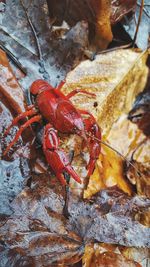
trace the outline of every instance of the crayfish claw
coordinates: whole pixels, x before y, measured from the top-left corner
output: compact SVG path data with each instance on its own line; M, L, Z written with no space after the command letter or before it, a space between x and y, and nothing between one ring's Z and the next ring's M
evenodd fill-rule
M87 138L88 136L88 140L87 145L89 150L90 158L87 168L88 171L87 175L89 178L92 174L94 170L95 166L95 164L98 158L101 151L100 140L101 142L101 131L95 119L92 114L86 112L86 113L84 111L85 115L87 113L89 116L89 118L85 119L84 118L84 122ZM85 145L85 141L83 144L83 148Z
M43 147L43 149L46 159L50 166L52 170L60 181L62 185L66 185L67 183L64 177L63 172L65 171L73 177L76 182L81 183L80 177L77 174L73 169L70 164L69 158L68 157L65 152L61 149L59 149L59 139L57 133L57 131L53 128L51 124L47 124L44 130Z
M58 178L62 185L65 185L63 186L67 185L67 183L65 179L64 178L63 174L59 173L56 173L56 177Z
M95 166L96 160L94 159L90 159L90 160L87 166L88 174L87 172L87 177L90 177L93 173Z
M73 177L75 181L81 184L82 183L80 178L70 165L67 165L65 168L66 171Z

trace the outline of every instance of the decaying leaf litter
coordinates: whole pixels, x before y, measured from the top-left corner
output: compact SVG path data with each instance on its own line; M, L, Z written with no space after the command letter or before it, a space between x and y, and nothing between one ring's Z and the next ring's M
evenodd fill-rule
M22 164L19 156L18 164L21 168L21 176L24 177L24 183L16 182L15 186L10 179L10 184L11 190L7 189L10 200L5 202L7 209L2 209L1 224L3 228L1 238L2 244L1 249L1 260L3 266L36 266L40 266L48 264L52 265L57 262L68 265L79 261L84 253L85 244L95 240L106 243L115 243L127 246L134 246L136 241L132 239L127 235L129 239L121 241L124 236L120 230L120 239L113 227L113 219L118 226L124 221L125 227L124 231L130 233L132 226L137 233L143 233L143 244L147 247L148 228L141 224L148 225L147 204L147 199L141 197L136 203L137 207L135 209L134 197L131 197L131 209L129 209L127 204L128 216L121 213L123 205L115 210L115 203L112 204L112 212L108 198L108 204L98 201L99 209L96 205L96 216L97 220L93 224L94 207L99 199L93 199L88 203L76 198L72 192L76 193L76 189L71 189L69 195L68 209L70 216L67 225L67 235L64 236L63 225L66 221L65 214L62 210L65 202L55 204L59 197L59 193L55 195L55 189L52 184L52 192L54 202L49 202L46 206L46 211L40 200L46 199L51 184L44 176L40 177L40 181L32 175L30 167L36 156L32 150L30 137L28 141L21 151L14 153L13 158L20 154L26 157ZM68 32L62 33L62 27L55 28L55 21L49 21L48 11L46 7L46 2L42 1L40 10L36 1L31 2L28 12L32 19L39 40L42 57L39 57L39 53L36 41L30 26L27 20L26 13L22 5L21 1L6 1L6 10L0 14L2 19L1 41L19 60L27 71L27 76L21 79L21 83L25 91L34 80L40 77L47 79L55 86L61 80L65 77L69 70L75 67L86 55L94 55L99 49L96 45L100 45L104 43L96 43L97 37L94 40L94 44L89 47L88 31L89 31L87 22L82 22L76 18L76 8L71 8L75 15L75 21ZM2 99L6 105L2 108L6 113L1 113L2 129L6 127L3 119L6 114L10 121L10 116L14 115L15 110L10 109L8 104L12 97L6 93L4 98L2 91ZM119 260L124 260L127 267L130 263L140 267L143 263L144 259L148 257L146 250L143 257L137 260L132 257L131 262L127 261L123 253ZM117 187L110 191L112 201L113 197L121 196L126 199L124 193L119 191ZM108 35L102 37L105 45L111 41L111 29L109 23L107 23ZM71 89L72 84L71 76L76 80L78 77L76 75L77 70L68 76L67 87ZM22 23L19 29L15 26L16 32L14 32L14 27L21 17L23 25L29 30L22 32ZM9 180L6 184L5 181L11 175L9 170L7 170L4 179L4 188L9 187ZM101 266L109 265L109 254L106 260L99 257ZM90 88L96 82L98 84L97 80L93 79L90 83L85 81L82 85ZM28 207L26 208L26 202L36 209L30 214L28 212ZM27 252L27 256L24 250L24 237L28 239ZM66 199L65 190L59 187L60 194L64 196L60 199ZM20 201L20 196L24 209L19 211L17 201ZM114 263L117 267L118 254L114 253ZM41 216L42 213L47 219L47 227ZM102 228L102 232L94 232L94 229L100 228L99 223ZM135 9L135 1L130 7L130 11ZM4 235L9 229L13 236ZM10 16L12 10L17 13L17 16ZM128 12L124 7L122 11L122 16ZM57 259L55 252L60 250L60 255ZM56 34L60 34L61 31L62 38L56 38ZM140 205L145 205L145 211L140 209ZM62 240L58 249L57 239ZM20 244L16 247L16 241L20 239ZM100 194L108 195L103 189ZM2 161L2 165L6 166L8 162ZM116 11L117 17L116 21L121 18ZM6 27L8 19L10 19L10 25ZM28 153L24 152L26 145L28 148ZM116 1L112 1L112 5L116 6ZM31 255L29 255L30 246L32 246ZM34 202L30 201L30 193ZM14 228L14 220L16 220L16 228ZM42 16L42 21L36 19ZM28 3L23 3L27 8ZM83 239L79 240L78 234ZM104 244L105 250L109 249ZM100 14L96 14L97 20ZM20 73L16 72L20 79ZM26 188L21 192L21 190L24 186ZM13 201L14 195L18 195ZM60 217L56 213L63 214ZM123 216L120 223L120 215ZM121 8L124 1L121 1ZM96 33L99 33L97 26ZM69 7L73 7L71 2ZM112 232L112 237L108 234ZM129 75L130 79L134 76ZM73 209L77 212L72 213ZM144 89L144 84L143 87L138 90ZM15 192L12 195L13 188ZM92 224L95 226L92 230ZM17 12L16 6L19 8ZM136 260L140 265L137 265ZM141 68L144 67L145 62ZM111 254L113 250L111 247ZM48 241L46 241L48 235ZM144 234L146 239L144 240Z

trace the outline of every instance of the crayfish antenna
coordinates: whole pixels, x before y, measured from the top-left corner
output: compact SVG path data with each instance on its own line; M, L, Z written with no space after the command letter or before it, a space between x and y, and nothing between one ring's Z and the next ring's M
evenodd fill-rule
M142 176L142 173L133 165L135 164L133 164L121 153L116 149L112 147L112 146L98 138L97 139L94 135L92 138L100 142L100 143L104 145L113 151L126 161L127 163L133 167L139 176ZM88 134L90 138L91 136L91 135L87 133L87 136Z

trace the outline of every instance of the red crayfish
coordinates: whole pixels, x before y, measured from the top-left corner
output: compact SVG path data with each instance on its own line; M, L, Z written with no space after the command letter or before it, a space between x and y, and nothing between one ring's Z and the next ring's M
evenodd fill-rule
M89 112L82 110L77 110L70 100L71 97L78 93L83 93L95 98L95 94L84 91L86 90L76 89L74 90L66 96L60 91L61 88L64 83L65 82L61 82L57 88L54 88L47 82L43 80L37 80L31 85L30 92L35 98L35 104L28 107L27 111L17 116L12 122L12 123L5 132L4 134L7 135L12 126L16 125L20 120L28 116L33 116L20 127L13 140L8 146L4 152L5 156L10 149L17 141L24 130L30 125L34 122L39 122L42 120L42 116L48 123L44 128L43 143L43 149L46 159L52 170L63 185L65 185L66 181L63 174L66 170L78 183L81 183L80 177L78 175L70 165L69 159L63 150L59 148L59 144L58 131L62 133L72 134L76 134L82 137L84 145L87 144L88 149L90 154L89 162L87 167L88 173L87 175L90 176L94 170L95 164L100 152L100 144L99 140L101 139L101 134L100 129L96 122L95 118Z

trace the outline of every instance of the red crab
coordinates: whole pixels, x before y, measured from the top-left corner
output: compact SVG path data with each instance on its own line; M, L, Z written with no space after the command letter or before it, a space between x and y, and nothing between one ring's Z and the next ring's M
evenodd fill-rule
M16 117L6 131L4 135L8 134L12 126L16 125L20 120L28 116L33 116L21 126L13 140L8 146L2 155L6 155L10 149L17 141L24 130L30 125L34 122L39 122L44 118L48 123L45 127L44 131L43 140L43 150L47 161L53 171L62 184L65 185L66 181L63 175L65 171L69 173L78 183L81 183L80 177L78 175L73 169L70 164L67 156L63 150L59 148L59 144L58 131L62 133L73 134L77 134L83 138L83 145L87 144L89 151L90 155L90 159L87 167L88 173L87 175L90 176L94 170L95 164L100 152L100 142L97 140L101 138L101 134L100 129L96 122L95 118L89 112L82 110L77 110L70 100L71 97L78 93L83 93L95 98L95 94L90 93L80 89L73 90L71 93L65 96L60 90L64 82L61 82L57 88L54 88L47 82L43 80L36 80L31 86L30 90L31 94L35 96L35 105L29 106L26 112L22 113ZM95 136L97 139L94 139Z

